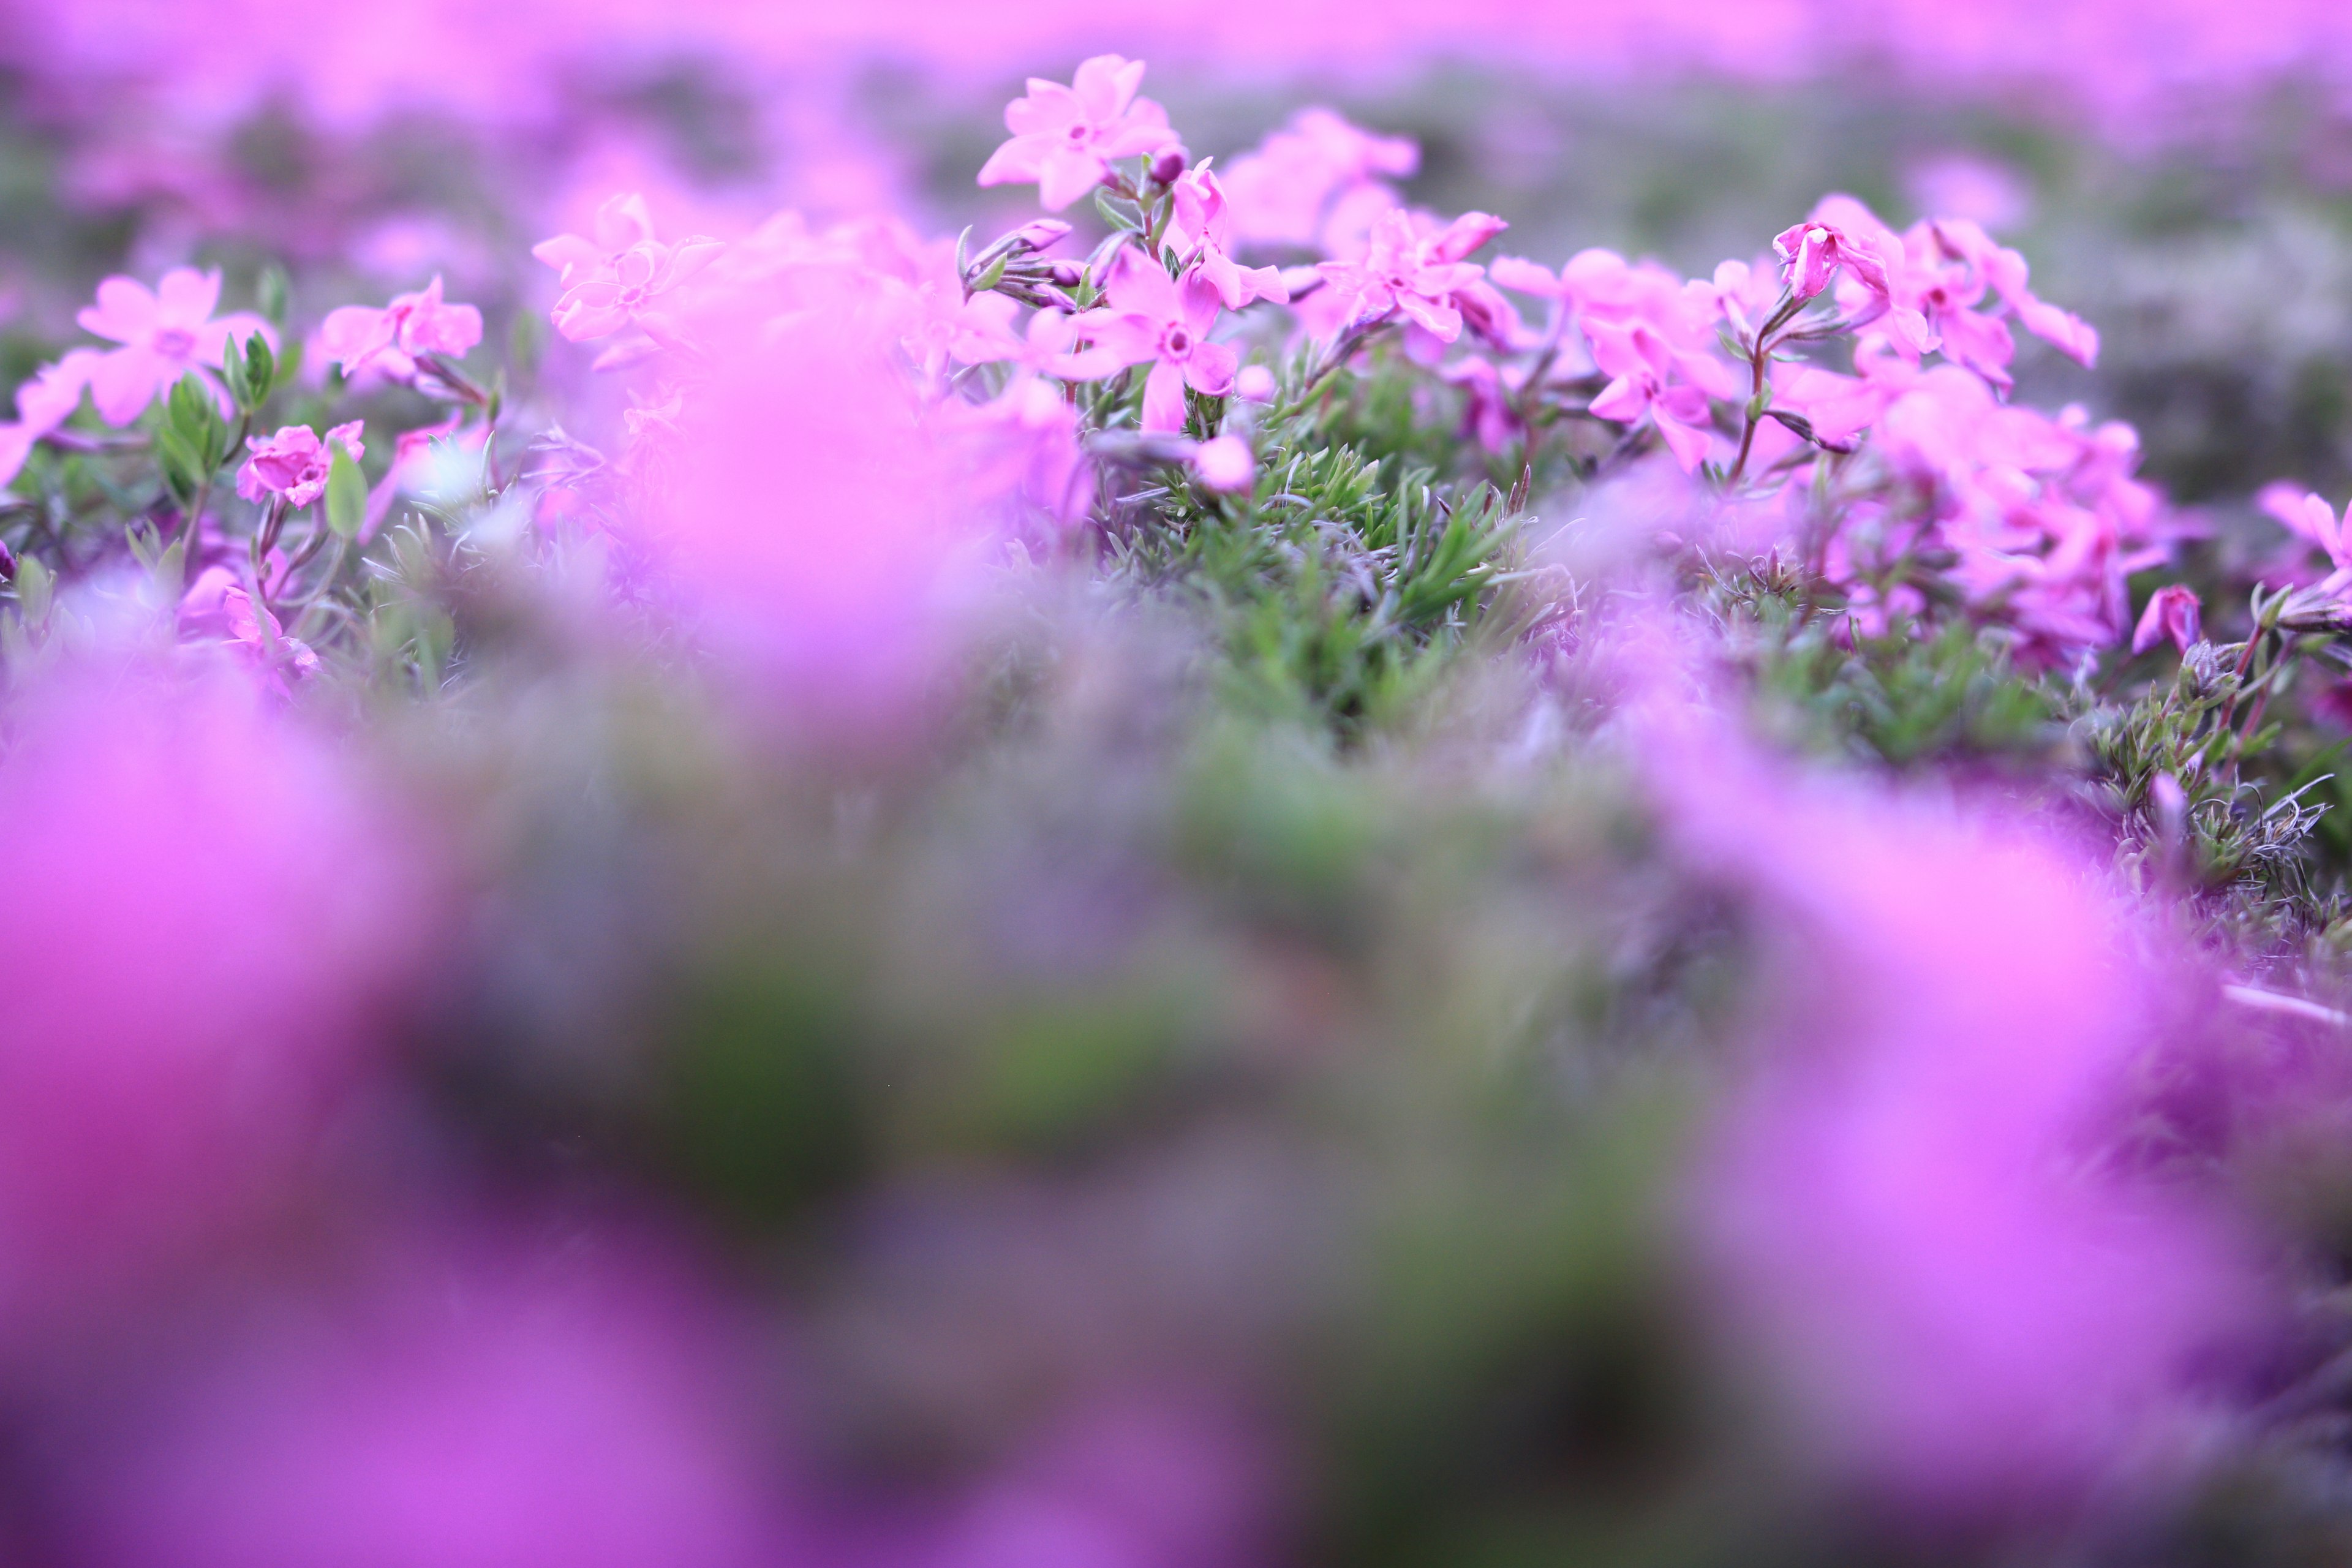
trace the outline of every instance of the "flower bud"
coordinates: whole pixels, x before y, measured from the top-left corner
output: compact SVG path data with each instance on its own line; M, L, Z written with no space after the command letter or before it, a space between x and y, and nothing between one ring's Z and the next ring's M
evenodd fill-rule
M1242 401L1252 403L1271 403L1278 391L1276 377L1269 368L1261 364L1250 364L1241 368L1234 379L1234 395Z
M1028 252L1039 252L1049 248L1073 231L1070 223L1050 218L1039 218L1023 226L1011 237L1016 247Z
M1171 185L1185 171L1188 165L1188 157L1181 146L1171 148L1160 153L1150 165L1150 173L1152 179L1162 185Z

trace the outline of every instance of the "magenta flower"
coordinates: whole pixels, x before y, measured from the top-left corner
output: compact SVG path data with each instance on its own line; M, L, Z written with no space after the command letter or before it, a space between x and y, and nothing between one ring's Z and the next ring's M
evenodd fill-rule
M420 861L332 747L256 700L249 683L207 663L156 668L93 659L14 695L12 751L0 773L0 808L10 821L41 824L11 850L11 898L0 906L0 943L18 966L10 1005L0 1016L0 1353L15 1353L27 1332L75 1332L89 1304L137 1292L173 1268L204 1265L208 1240L247 1211L277 1202L373 1053L375 1011L420 951Z
M1484 268L1463 259L1508 226L1501 219L1480 212L1466 213L1441 230L1415 223L1412 215L1398 210L1383 215L1372 226L1365 255L1359 260L1318 264L1332 301L1326 308L1342 330L1401 314L1446 343L1457 339L1466 314L1482 314L1492 308L1486 300L1471 299L1471 290L1484 283Z
M1714 430L1710 395L1732 398L1739 390L1727 366L1710 356L1678 349L1646 321L1626 325L1591 321L1584 328L1601 372L1613 378L1590 405L1594 416L1631 425L1649 416L1682 469L1694 472L1708 453Z
M717 239L698 235L668 245L659 241L642 195L612 197L598 210L593 237L563 234L533 246L532 256L557 269L562 292L551 318L558 329L571 342L593 341L634 326L662 341L674 336L677 329L669 315L655 308L656 301L708 267L724 247Z
M1409 139L1381 137L1362 130L1328 109L1310 108L1298 111L1286 127L1270 133L1259 148L1234 161L1225 172L1237 243L1314 247L1332 257L1358 247L1380 216L1400 205L1385 179L1410 177L1419 167L1419 147Z
M1238 435L1223 435L1200 444L1191 454L1188 461L1203 486L1213 491L1223 493L1246 492L1255 483L1256 472L1255 458L1248 442Z
M303 641L289 637L278 617L242 586L230 585L222 592L222 608L227 626L229 646L264 674L272 688L282 694L291 692L289 671L297 681L317 675L321 665L316 652Z
M2200 637L2200 605L2194 592L2183 584L2168 584L2158 589L2151 596L2136 627L2131 648L2135 655L2145 653L2168 636L2183 653Z
M34 443L57 429L78 406L92 369L101 356L100 351L86 348L71 350L58 362L43 367L16 389L15 399L19 418L0 427L0 486L10 482L21 468Z
M124 426L135 419L158 395L193 369L211 376L221 364L228 339L259 333L275 350L276 331L257 315L241 311L214 320L221 285L220 274L180 267L164 274L154 291L128 277L109 277L99 285L94 305L82 309L76 319L84 330L121 345L89 363L89 383L98 411L110 425Z
M1161 105L1135 96L1146 66L1116 55L1102 55L1081 63L1070 86L1034 78L1028 80L1026 95L1008 105L1003 118L1012 136L992 153L978 174L979 185L1037 183L1042 205L1052 212L1065 209L1102 181L1114 159L1161 151L1178 143Z
M1160 265L1132 247L1119 251L1105 289L1108 305L1079 318L1081 333L1094 345L1073 356L1064 374L1076 379L1098 379L1137 363L1152 365L1145 384L1140 427L1146 433L1181 433L1186 422L1185 386L1213 397L1230 394L1239 358L1232 348L1207 339L1222 310L1217 289L1196 271L1173 281Z
M326 489L332 458L331 446L340 443L354 461L363 455L361 420L331 428L323 438L307 426L289 426L266 437L248 437L247 444L252 455L237 473L237 493L245 499L257 503L276 497L290 509L300 509L317 500Z
M320 342L328 359L341 364L347 376L373 366L393 380L412 380L417 358L429 353L462 356L481 341L482 322L478 308L465 304L444 304L442 278L437 273L424 290L396 296L383 309L348 305L330 312L320 325Z
M433 1248L379 1244L365 1280L310 1300L285 1298L206 1347L197 1363L157 1380L135 1422L100 1430L75 1457L76 1527L90 1560L125 1568L244 1568L262 1563L457 1568L560 1563L571 1568L782 1568L814 1560L787 1545L757 1428L727 1371L733 1346L725 1310L698 1298L658 1254L576 1244L557 1256L500 1237Z
M1774 249L1783 261L1786 284L1798 300L1810 300L1824 292L1843 268L1874 293L1885 296L1891 285L1884 260L1837 227L1820 222L1809 221L1786 229L1774 241Z
M1179 177L1171 191L1172 215L1164 238L1169 247L1214 286L1227 309L1239 310L1259 298L1286 303L1290 297L1278 268L1242 268L1228 255L1232 226L1228 204L1220 182L1206 160Z

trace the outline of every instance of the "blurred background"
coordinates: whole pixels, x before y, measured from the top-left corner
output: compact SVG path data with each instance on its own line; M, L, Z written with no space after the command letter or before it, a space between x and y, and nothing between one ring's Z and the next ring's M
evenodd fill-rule
M2339 1018L2229 1013L2213 955L2085 894L2067 833L1968 832L1674 740L1580 750L1580 695L1530 709L1523 668L1454 668L1392 726L1338 737L1257 690L1181 610L1066 582L991 623L950 715L886 741L773 726L581 632L555 592L490 552L444 583L468 680L411 704L355 697L324 742L159 694L95 737L52 708L17 721L29 766L0 795L18 855L5 955L26 978L9 1062L110 1030L74 1068L0 1067L24 1106L64 1084L104 1138L66 1141L1 1108L0 1562L58 1568L913 1564L934 1568L1210 1568L1252 1564L2339 1564L2352 1561L2352 1103ZM1603 245L1702 277L1847 190L1898 225L1931 212L1979 219L2105 339L2095 371L2027 345L2018 397L2137 425L2148 474L2210 524L2199 570L2223 575L2276 546L2250 498L2281 477L2336 496L2352 481L2352 8L2323 0L1998 0L1139 4L0 0L0 374L13 386L61 352L98 278L218 267L226 308L271 307L293 326L443 277L541 425L612 426L617 406L545 324L556 285L528 247L642 190L669 232L741 236L780 210L992 233L1034 214L1028 194L975 187L1010 98L1102 49L1140 58L1193 155L1230 159L1310 103L1421 146L1414 204L1507 217L1506 249L1551 264ZM2007 1184L2025 1145L2036 1162L2126 1173L2131 1196L2044 1212ZM1857 1085L1802 1048L1836 1037L1882 1041L1899 1068ZM2091 1054L2137 1052L2095 1135L2076 1127ZM2040 710L1984 753L2069 754ZM231 1037L286 1041L299 1073L234 1066ZM437 412L389 386L360 405L387 432ZM1733 776L1747 817L1661 781ZM1935 1065L1990 1040L2016 1046L1979 1078ZM151 1067L194 1037L220 1047L184 1079ZM1974 779L2001 763L1961 743L1932 759Z

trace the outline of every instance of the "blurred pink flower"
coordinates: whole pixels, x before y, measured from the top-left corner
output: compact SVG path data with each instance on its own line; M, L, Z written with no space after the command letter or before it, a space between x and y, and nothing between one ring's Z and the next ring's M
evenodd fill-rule
M58 362L43 367L16 389L15 399L18 419L0 426L0 487L9 483L21 469L34 442L56 430L78 407L94 365L101 356L100 351L85 348L69 351Z
M1377 217L1401 204L1385 179L1409 177L1419 169L1419 147L1409 139L1380 137L1355 126L1329 109L1309 107L1296 113L1286 126L1269 134L1259 148L1233 161L1223 175L1231 205L1234 243L1318 248L1328 257L1345 254L1360 246Z
M1108 304L1078 318L1079 331L1092 345L1073 357L1064 374L1081 379L1098 379L1139 363L1153 366L1145 382L1140 426L1144 432L1181 433L1186 425L1185 386L1211 397L1229 394L1238 361L1234 350L1207 339L1222 310L1216 287L1197 272L1171 280L1160 265L1130 246L1118 251L1104 289Z
M236 484L238 495L256 503L276 497L291 509L304 508L319 499L327 488L334 446L339 444L354 461L363 456L362 421L352 421L330 429L323 437L306 425L284 426L271 436L248 437L247 446L252 455L239 469Z
M2343 520L2325 498L2282 480L2264 487L2255 498L2258 507L2305 543L2325 550L2333 569L2321 584L2323 593L2340 594L2352 583L2352 540L2347 540Z
M278 618L263 605L257 604L245 587L233 585L222 590L222 609L228 627L230 646L261 672L271 688L283 694L290 692L292 682L315 676L321 666L315 651L305 643L288 637Z
M320 325L320 343L327 358L340 364L347 376L373 366L392 378L405 381L414 377L415 358L429 353L461 357L481 341L482 322L478 308L465 304L444 304L442 279L437 273L424 290L394 296L386 308L345 306L330 312Z
M16 693L16 740L0 773L0 816L42 826L11 850L11 896L0 905L0 941L16 966L8 1008L0 1011L0 1345L14 1354L26 1335L65 1331L174 1265L195 1265L249 1213L280 1202L320 1125L366 1068L376 1009L421 949L421 850L399 837L338 755L217 661L175 668L106 663L92 656Z
M258 333L276 349L276 331L257 315L241 311L214 320L221 286L220 274L181 268L164 273L154 292L128 277L109 277L98 286L95 304L82 309L76 319L82 329L122 346L101 353L89 364L89 383L99 414L110 423L123 426L136 418L158 395L193 369L211 377L218 372L228 339Z
M1202 443L1193 450L1189 462L1205 488L1222 493L1248 491L1255 480L1256 467L1255 456L1248 442L1238 435L1222 435Z
M722 1318L695 1299L659 1261L592 1245L559 1258L520 1256L512 1243L458 1247L375 1266L384 1276L314 1302L276 1301L247 1334L151 1390L139 1423L85 1456L73 1489L84 1546L117 1568L247 1568L258 1563L367 1563L372 1568L765 1568L808 1560L783 1538L740 1385L729 1382Z
M1003 119L1012 136L991 155L978 174L979 185L1037 183L1043 206L1060 212L1102 182L1113 160L1159 151L1177 144L1163 108L1152 100L1135 97L1146 66L1116 55L1102 55L1081 63L1070 86L1032 77L1025 96L1008 104Z
M2168 637L2183 653L2200 637L2200 605L2194 591L2182 584L2168 584L2158 588L2150 597L2135 629L2131 648L2135 655L2144 653Z
M656 301L709 266L723 247L718 239L698 235L668 245L658 241L643 195L613 196L598 211L593 237L564 234L534 245L531 255L558 270L562 293L551 315L555 326L571 342L596 340L634 325L661 340L675 335L670 317L654 308Z
M1696 1236L1719 1274L1729 1331L1765 1363L1792 1434L1812 1461L1916 1504L1967 1510L2074 1496L2201 1417L2187 1383L2196 1356L2258 1326L2255 1277L2215 1206L2102 1164L2098 1139L2121 1139L2133 1064L2196 1018L2189 988L2169 984L2159 936L2101 888L2088 860L2007 822L1851 784L1791 780L1703 721L1648 717L1649 775L1685 855L1710 878L1731 878L1758 900L1769 973L1788 977L1758 1021L1769 1054L1725 1111L1693 1205Z
M1470 304L1469 291L1484 283L1484 268L1464 259L1507 226L1503 220L1484 213L1465 213L1442 228L1400 210L1384 215L1373 224L1364 255L1357 260L1327 262L1318 265L1330 300L1322 307L1341 330L1402 314L1442 342L1452 342L1461 334L1467 303L1475 311L1486 303Z

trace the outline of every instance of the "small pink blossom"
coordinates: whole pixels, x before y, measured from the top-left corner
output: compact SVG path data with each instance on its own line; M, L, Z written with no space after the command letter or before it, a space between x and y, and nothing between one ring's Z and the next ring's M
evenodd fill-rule
M642 195L612 197L598 210L593 237L563 234L533 246L532 256L558 270L562 293L551 315L558 331L573 342L593 341L635 326L661 341L676 333L672 318L654 307L657 300L711 264L723 246L717 239L698 235L669 244L658 241Z
M2352 585L2352 539L2347 539L2345 521L2323 497L2283 481L2267 486L2255 497L2258 506L2298 538L2325 551L2334 570L2320 584L2322 593L2337 595Z
M1213 285L1227 309L1239 310L1259 298L1286 303L1290 296L1277 268L1242 268L1229 257L1232 228L1227 201L1220 182L1206 160L1178 178L1171 191L1172 213L1165 237L1167 245Z
M279 691L289 690L288 672L297 680L316 676L320 667L317 653L304 642L288 637L277 616L241 586L230 585L222 592L222 607L229 632L228 644L266 673Z
M416 359L428 353L461 357L482 339L482 322L478 308L465 304L444 304L442 278L437 273L424 290L395 296L384 309L349 305L330 312L320 326L320 341L327 358L341 364L347 376L373 366L393 380L406 381L414 377Z
M1401 314L1444 343L1458 339L1466 317L1491 319L1495 307L1508 308L1485 283L1484 268L1464 258L1508 226L1503 220L1485 213L1468 212L1441 229L1431 221L1417 225L1412 216L1399 210L1383 215L1373 226L1364 255L1357 260L1319 264L1330 301L1322 308L1339 331Z
M1094 345L1073 357L1064 374L1078 379L1099 379L1133 364L1151 364L1145 384L1140 427L1146 433L1181 433L1186 425L1185 386L1211 397L1231 393L1238 358L1232 347L1210 342L1208 335L1222 310L1216 288L1195 271L1180 281L1170 279L1160 265L1130 247L1118 251L1105 289L1108 304L1079 319L1080 330Z
M0 426L0 486L10 482L21 468L34 443L56 430L77 408L94 365L102 357L100 351L86 348L71 350L58 362L43 367L17 388L15 396L18 420Z
M211 376L221 363L228 339L258 333L276 349L276 331L257 315L241 311L214 320L221 286L220 274L181 268L164 273L154 291L128 277L109 277L98 286L95 304L82 309L76 319L84 330L121 345L89 362L89 385L100 416L114 426L129 425L159 395L193 369Z
M2193 590L2182 584L2169 584L2159 588L2152 595L2136 627L2131 648L2135 655L2143 654L2168 637L2183 653L2200 637L2200 605Z
M1234 387L1234 395L1245 402L1263 404L1273 402L1279 392L1276 378L1271 369L1262 364L1251 364L1242 367L1236 374Z
M1311 107L1297 112L1286 125L1269 135L1259 148L1234 162L1225 173L1235 243L1311 247L1333 257L1359 248L1379 216L1401 205L1387 179L1410 177L1419 167L1419 148L1411 139L1377 137L1328 109Z
M1003 120L1013 136L994 152L978 174L979 185L1037 183L1043 206L1055 212L1069 206L1103 180L1114 159L1162 151L1177 142L1161 105L1135 96L1146 66L1116 55L1102 55L1081 63L1070 86L1030 78L1025 96L1008 104Z
M1649 416L1685 472L1695 471L1709 451L1713 430L1710 395L1730 397L1739 393L1727 365L1706 355L1678 349L1645 321L1627 326L1595 321L1585 326L1599 369L1612 379L1589 406L1595 416L1632 425Z
M1248 442L1238 435L1223 435L1202 443L1191 453L1190 463L1203 486L1219 493L1245 492L1255 483L1256 460Z
M288 426L268 437L249 437L247 444L252 455L237 474L237 494L256 503L276 497L294 510L310 505L325 492L331 466L333 446L339 443L355 461L363 455L362 422L353 421L330 429L323 439L308 426Z

